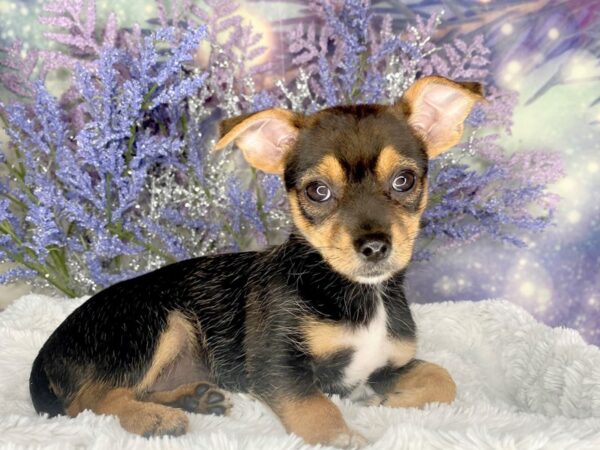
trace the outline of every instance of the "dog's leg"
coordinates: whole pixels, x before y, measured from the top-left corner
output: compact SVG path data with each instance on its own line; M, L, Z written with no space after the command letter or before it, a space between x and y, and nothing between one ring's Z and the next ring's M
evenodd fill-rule
M136 384L127 386L119 385L118 380L97 380L92 369L68 403L65 409L68 415L73 417L85 409L89 409L99 414L107 414L117 416L122 426L128 431L145 436L160 435L180 435L187 431L188 419L184 412L175 405L166 404L192 389L190 384L165 392L148 393L156 386L162 384L168 385L178 371L176 366L189 364L189 360L197 355L197 341L193 326L187 318L178 312L170 313L166 326L158 339L151 358ZM193 379L184 380L180 378L175 380L175 385L197 380L197 374L192 374ZM208 408L211 398L212 391L206 398L203 404ZM196 383L194 388L197 392L207 383ZM200 394L198 398L205 399Z
M350 429L344 420L340 411L334 403L322 393L317 393L303 398L287 398L270 403L273 410L279 417L288 432L296 434L310 444L322 444L345 448L354 448L364 446L367 442L364 437Z
M86 392L79 396L79 406L85 409L89 409L98 414L114 415L118 418L121 425L127 431L147 437L157 435L171 435L176 436L184 434L187 430L188 424L188 419L185 413L178 409L154 403L143 402L136 399L136 394L132 389L120 388L108 390L90 387ZM67 410L69 415L74 416L76 411L72 404Z
M168 391L160 391L148 393L142 396L141 400L149 402L158 403L168 406L178 408L193 413L206 414L225 415L229 413L232 405L225 392L208 382L198 382L180 386L175 389Z
M385 368L372 375L369 381L370 385L377 394L371 401L372 404L380 404L391 407L421 407L428 403L438 402L443 403L451 403L456 397L456 385L447 370L440 366L429 362L418 360L413 360L405 366L400 368Z

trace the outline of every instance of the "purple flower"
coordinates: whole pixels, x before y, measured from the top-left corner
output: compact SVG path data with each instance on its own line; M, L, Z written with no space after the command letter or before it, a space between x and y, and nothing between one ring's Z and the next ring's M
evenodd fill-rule
M0 73L0 83L6 87L11 92L21 97L29 98L34 96L34 87L31 79L35 71L39 58L39 52L35 49L27 51L25 57L21 57L23 50L23 44L19 41L14 41L10 47L0 47L0 66L3 70Z
M238 179L232 177L229 181L228 186L227 194L229 210L229 216L231 220L232 229L237 233L241 233L243 221L247 221L252 228L259 232L264 232L264 228L257 214L257 208L256 199L252 192L242 188Z
M262 176L260 180L264 197L263 202L263 211L268 212L274 209L278 209L282 207L282 199L284 199L283 185L280 177L279 176L267 174Z
M53 208L55 192L50 184L46 184L35 187L34 194L38 201L34 202L29 202L27 215L25 219L31 232L31 248L39 258L45 258L48 253L48 247L53 246L62 246L64 243L64 234L57 224L61 217L61 212Z
M33 270L27 268L19 267L15 267L17 268L12 268L0 274L0 285L7 284L13 282L29 279L35 278L38 274Z
M281 240L289 221L285 193L277 176L251 173L238 152L214 154L211 150L217 135L217 120L272 107L289 107L303 114L341 103L376 102L393 104L416 77L434 73L468 80L483 80L489 77L489 52L481 37L441 45L433 40L440 17L420 18L402 30L395 29L392 17L377 17L366 0L315 0L308 3L316 22L294 30L287 44L294 68L271 89L263 76L269 64L251 64L264 51L259 36L235 12L237 5L225 0L207 0L202 7L185 0L158 4L158 18L143 30L137 25L130 29L118 28L114 14L102 25L97 23L94 0L54 0L45 4L42 22L55 28L47 37L59 44L54 50L30 51L23 63L13 60L21 49L17 43L6 52L9 58L0 71L0 81L19 95L30 96L32 100L0 107L10 144L2 150L11 156L0 160L0 256L23 266L0 280L34 276L47 281L71 296L83 294L180 258L225 250L242 250ZM551 224L557 197L545 188L564 174L558 156L538 149L507 154L489 128L510 130L516 95L493 86L488 89L488 103L476 106L469 117L465 143L453 150L458 163L443 157L431 163L431 207L424 213L421 244L431 239L433 245L419 250L418 259L487 237L522 246L525 233L541 231ZM38 58L42 58L41 77L56 67L73 71L72 84L60 100L54 99L40 82L32 83ZM210 52L198 54L201 39L209 40ZM22 83L14 77L22 70Z

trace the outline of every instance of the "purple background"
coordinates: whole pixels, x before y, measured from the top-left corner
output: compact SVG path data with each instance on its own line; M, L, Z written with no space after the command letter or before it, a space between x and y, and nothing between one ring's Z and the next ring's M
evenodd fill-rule
M408 283L411 300L421 302L461 299L477 300L502 297L521 305L537 317L549 324L578 328L589 342L600 344L600 160L600 8L599 1L489 1L372 1L373 7L394 17L399 28L417 14L427 16L434 12L445 11L439 38L443 40L458 36L484 35L486 45L491 48L494 84L519 93L519 103L515 111L512 135L504 135L501 143L511 152L536 149L557 151L563 155L567 176L550 188L562 197L556 218L556 225L544 233L527 237L529 248L520 249L482 240L473 245L457 248L428 262L413 265ZM240 1L243 14L265 33L266 42L270 47L269 57L277 69L273 75L278 77L287 71L286 56L278 38L292 24L308 20L303 1ZM44 45L41 27L35 22L43 1L0 1L0 42L18 38L37 46ZM141 22L156 15L154 2L145 0L98 1L100 17L115 9L122 24Z

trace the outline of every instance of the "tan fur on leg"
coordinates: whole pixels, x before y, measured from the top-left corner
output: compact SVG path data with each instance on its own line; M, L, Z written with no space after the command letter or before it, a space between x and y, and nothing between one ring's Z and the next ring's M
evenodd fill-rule
M153 403L142 402L135 399L135 394L132 389L119 388L110 390L89 388L86 395L80 396L77 406L72 404L67 410L68 415L75 416L80 410L89 409L98 414L117 415L122 427L130 432L144 436L163 435L180 435L186 432L189 420L183 411L173 408ZM92 392L104 394L93 399Z
M287 431L302 437L308 444L325 444L343 448L360 447L367 443L366 439L349 428L345 422L340 411L334 403L323 394L316 394L310 397L299 399L287 399L279 402L273 409L280 418Z
M445 403L450 403L455 399L456 393L456 385L447 370L440 366L429 362L421 362L408 372L400 376L396 382L392 390L382 398L381 404L391 407L421 407L428 403L436 402Z
M194 354L194 349L196 345L194 327L184 315L178 312L174 312L169 315L167 327L160 336L158 343L152 362L145 375L137 387L138 393L150 388L164 371L168 368L183 354L190 351Z
M186 432L188 424L188 419L184 412L173 407L139 400L145 393L148 387L153 385L165 370L169 369L184 351L188 351L194 346L193 329L188 320L178 312L170 314L167 326L161 335L151 363L144 377L135 387L127 388L110 386L94 380L88 373L88 380L84 382L77 393L71 400L66 408L67 414L73 417L83 410L88 409L99 414L117 415L123 428L133 433L145 436L160 435L180 435Z

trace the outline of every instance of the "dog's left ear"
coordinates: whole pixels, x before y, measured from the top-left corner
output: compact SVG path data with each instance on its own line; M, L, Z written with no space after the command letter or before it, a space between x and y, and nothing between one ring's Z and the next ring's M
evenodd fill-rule
M299 130L299 117L294 113L283 109L276 108L224 120L220 124L220 138L214 147L218 151L234 141L241 150L246 160L254 167L265 172L279 174L283 173L286 155L296 140Z
M437 76L428 76L418 80L403 94L402 103L408 116L408 122L415 132L424 140L428 157L432 158L439 155L459 142L463 132L465 120L476 102L484 100L481 84L474 82L459 83Z

